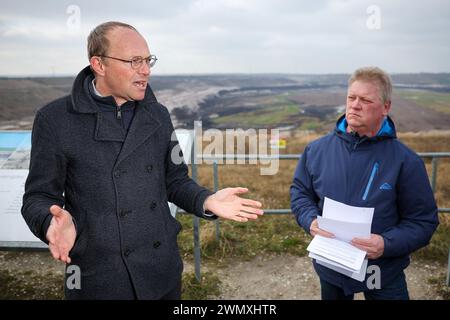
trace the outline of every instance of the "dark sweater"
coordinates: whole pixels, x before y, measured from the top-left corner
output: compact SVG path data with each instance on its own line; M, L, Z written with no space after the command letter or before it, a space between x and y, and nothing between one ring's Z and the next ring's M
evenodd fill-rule
M127 132L131 124L132 120L134 116L135 106L135 101L128 101L120 106L118 106L115 100L112 96L99 96L95 91L92 81L95 78L92 76L86 78L86 85L83 87L88 88L90 94L94 99L104 116L111 121L117 121Z

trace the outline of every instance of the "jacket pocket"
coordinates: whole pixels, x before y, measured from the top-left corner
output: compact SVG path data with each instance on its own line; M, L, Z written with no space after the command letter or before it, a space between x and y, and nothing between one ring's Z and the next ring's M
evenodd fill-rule
M81 209L81 211L76 220L74 217L74 221L76 232L76 238L73 246L68 255L72 258L74 256L79 256L83 254L87 244L88 239L87 238L87 230L88 228L86 218L87 213L85 209Z
M374 179L378 171L379 167L379 163L377 162L375 162L372 168L370 176L363 195L362 200L366 200L370 191Z
M166 222L166 226L168 233L172 232L176 235L181 231L182 227L180 222L174 217L172 215L167 201L165 201L164 204L164 209L162 213L163 213Z

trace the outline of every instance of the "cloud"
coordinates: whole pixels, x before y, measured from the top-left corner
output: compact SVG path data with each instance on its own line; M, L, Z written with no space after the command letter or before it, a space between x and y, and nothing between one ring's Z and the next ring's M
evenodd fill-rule
M351 72L354 68L364 64L377 64L392 72L445 71L450 72L449 52L450 34L450 2L443 0L428 0L426 7L421 3L411 3L405 0L393 1L377 0L378 16L367 9L374 3L370 0L334 0L306 1L249 0L245 1L227 0L141 1L128 2L86 1L49 1L27 2L21 1L3 3L0 15L0 43L1 55L24 60L31 52L42 63L22 69L20 63L0 62L0 71L5 74L34 73L46 72L57 57L72 63L61 63L60 71L64 73L76 73L80 67L87 63L85 52L86 38L91 29L100 23L109 20L119 20L135 25L148 41L151 51L159 56L156 73L288 72L297 73L332 73ZM69 5L76 5L80 10L79 28L71 28L68 22L73 15L66 12ZM366 26L371 17L380 18L380 28L372 30Z

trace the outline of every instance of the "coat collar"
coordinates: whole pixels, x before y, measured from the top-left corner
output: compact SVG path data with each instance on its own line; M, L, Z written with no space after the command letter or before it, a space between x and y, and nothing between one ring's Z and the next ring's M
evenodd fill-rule
M147 85L146 92L144 99L136 102L135 112L133 120L127 133L124 129L116 127L106 119L92 96L89 92L87 79L92 77L93 73L89 66L81 71L76 78L72 90L72 105L73 109L76 113L89 114L97 114L96 127L94 133L94 139L98 141L115 141L124 142L120 153L116 162L117 165L150 137L161 125L154 113L153 108L158 102L149 85Z
M361 137L352 133L348 133L346 130L348 125L344 113L337 121L335 129L335 134L349 142L353 142L362 140L367 141L376 141L396 138L396 130L395 125L392 119L388 115L385 119L379 131L376 136L369 138L365 136Z
M126 138L116 163L116 166L136 149L146 141L150 136L154 134L161 125L161 123L154 117L151 106L153 104L144 101L138 102L136 108L134 117L130 127L126 136Z
M76 77L74 83L72 87L71 97L73 110L79 113L98 113L99 111L94 99L89 92L88 83L85 79L94 77L93 72L89 66L86 66ZM148 84L147 86L145 96L142 102L145 102L147 104L153 103L157 103L157 100L152 90Z

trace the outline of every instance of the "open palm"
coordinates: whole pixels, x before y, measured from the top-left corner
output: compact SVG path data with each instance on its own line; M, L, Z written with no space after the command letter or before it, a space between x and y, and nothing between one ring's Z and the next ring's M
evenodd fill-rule
M56 205L50 206L50 212L53 216L49 227L47 231L46 237L49 242L49 248L52 255L56 260L60 260L66 263L70 263L71 261L69 254L70 251L74 245L76 237L76 231L75 226L72 220L72 217L69 212Z
M245 222L249 219L257 219L258 215L263 215L263 210L259 209L261 206L260 202L239 197L239 195L248 192L247 188L236 187L238 188L226 188L218 191L207 199L205 203L205 209L210 211L222 218L236 221Z

